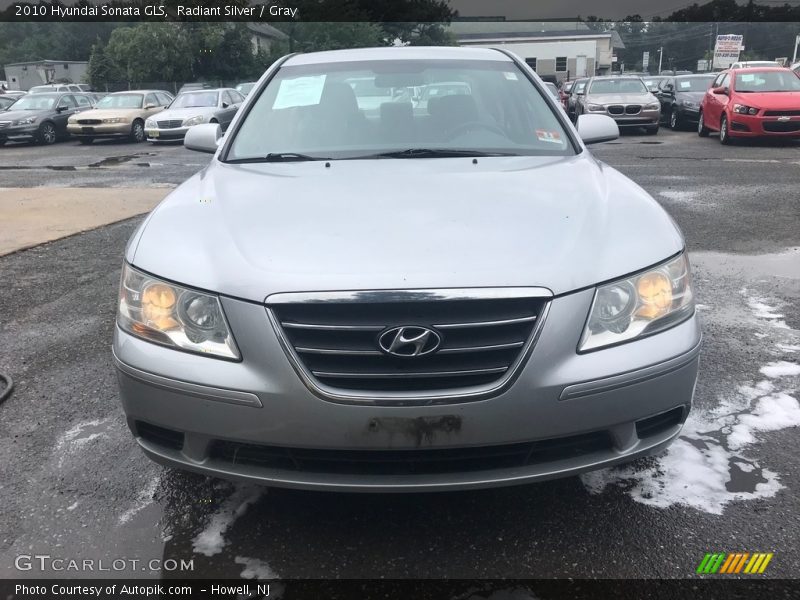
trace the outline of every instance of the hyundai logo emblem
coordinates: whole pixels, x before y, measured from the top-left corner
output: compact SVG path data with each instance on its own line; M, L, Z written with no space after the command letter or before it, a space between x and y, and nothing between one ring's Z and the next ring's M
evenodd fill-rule
M401 326L388 329L381 333L378 339L378 343L382 351L392 356L405 357L416 357L429 354L437 350L441 343L441 336L434 330L426 327L414 326Z

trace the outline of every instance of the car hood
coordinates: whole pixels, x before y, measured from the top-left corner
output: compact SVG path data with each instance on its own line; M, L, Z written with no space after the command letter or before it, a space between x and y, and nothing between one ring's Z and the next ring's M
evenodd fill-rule
M685 100L697 103L698 104L701 102L706 92L700 91L687 91L685 92L676 92L675 97L678 102Z
M571 157L524 157L473 159L403 159L331 161L329 168L322 162L232 165L216 162L173 191L150 215L129 242L126 257L134 266L169 280L257 302L276 292L337 290L506 286L542 286L560 294L622 276L662 261L683 249L683 237L665 211L639 186L586 153Z
M145 110L140 108L132 109L111 108L109 109L91 109L77 113L76 117L83 119L122 118L132 118L144 114Z
M736 102L759 108L784 110L785 109L796 109L800 110L800 92L789 92L745 93L739 92L735 94Z
M0 120L6 121L10 121L32 117L32 116L41 117L49 114L55 111L45 110L9 110L7 111L0 112Z
M158 113L158 120L183 119L200 115L213 115L218 109L215 107L193 107L191 108L186 108L166 109Z
M589 94L585 97L587 102L602 104L645 104L654 103L658 101L656 97L650 93L644 93L638 94L629 93L625 94Z

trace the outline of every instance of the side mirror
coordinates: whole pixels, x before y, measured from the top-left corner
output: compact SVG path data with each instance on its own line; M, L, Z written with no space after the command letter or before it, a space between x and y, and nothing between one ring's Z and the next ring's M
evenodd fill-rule
M711 90L713 94L722 95L728 95L728 89L724 87L716 87Z
M215 153L218 147L219 142L222 137L222 131L219 123L210 123L192 126L188 130L184 139L184 146L188 149L208 153Z
M224 109L229 107L230 106L229 103L225 102L222 103L222 108Z
M149 110L157 107L156 105L152 104L146 104L144 108L146 109L144 110Z
M585 114L579 116L577 122L577 131L584 144L590 144L609 141L619 138L619 129L617 124L611 117L604 115L597 115Z
M68 107L64 106L59 106L55 109L57 113L61 113L67 111L68 109Z

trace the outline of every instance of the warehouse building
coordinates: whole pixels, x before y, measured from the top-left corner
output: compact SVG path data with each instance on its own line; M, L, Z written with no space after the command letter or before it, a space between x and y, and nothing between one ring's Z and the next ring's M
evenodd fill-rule
M578 77L607 74L611 72L616 58L615 51L625 47L617 31L602 32L593 30L583 22L519 22L474 20L476 21L453 21L447 28L460 45L480 47L504 47L522 57L540 76L560 81Z
M54 83L85 83L88 66L88 62L82 61L64 61L43 60L37 61L8 64L4 66L8 89L26 91L35 86Z

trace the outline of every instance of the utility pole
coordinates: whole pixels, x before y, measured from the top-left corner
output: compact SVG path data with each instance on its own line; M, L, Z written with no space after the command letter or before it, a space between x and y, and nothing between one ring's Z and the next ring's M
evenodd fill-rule
M799 33L796 37L793 56L792 63L793 64L797 61L798 51L798 47L800 44L800 35Z
M658 73L660 76L662 68L663 46L659 48L659 60Z

